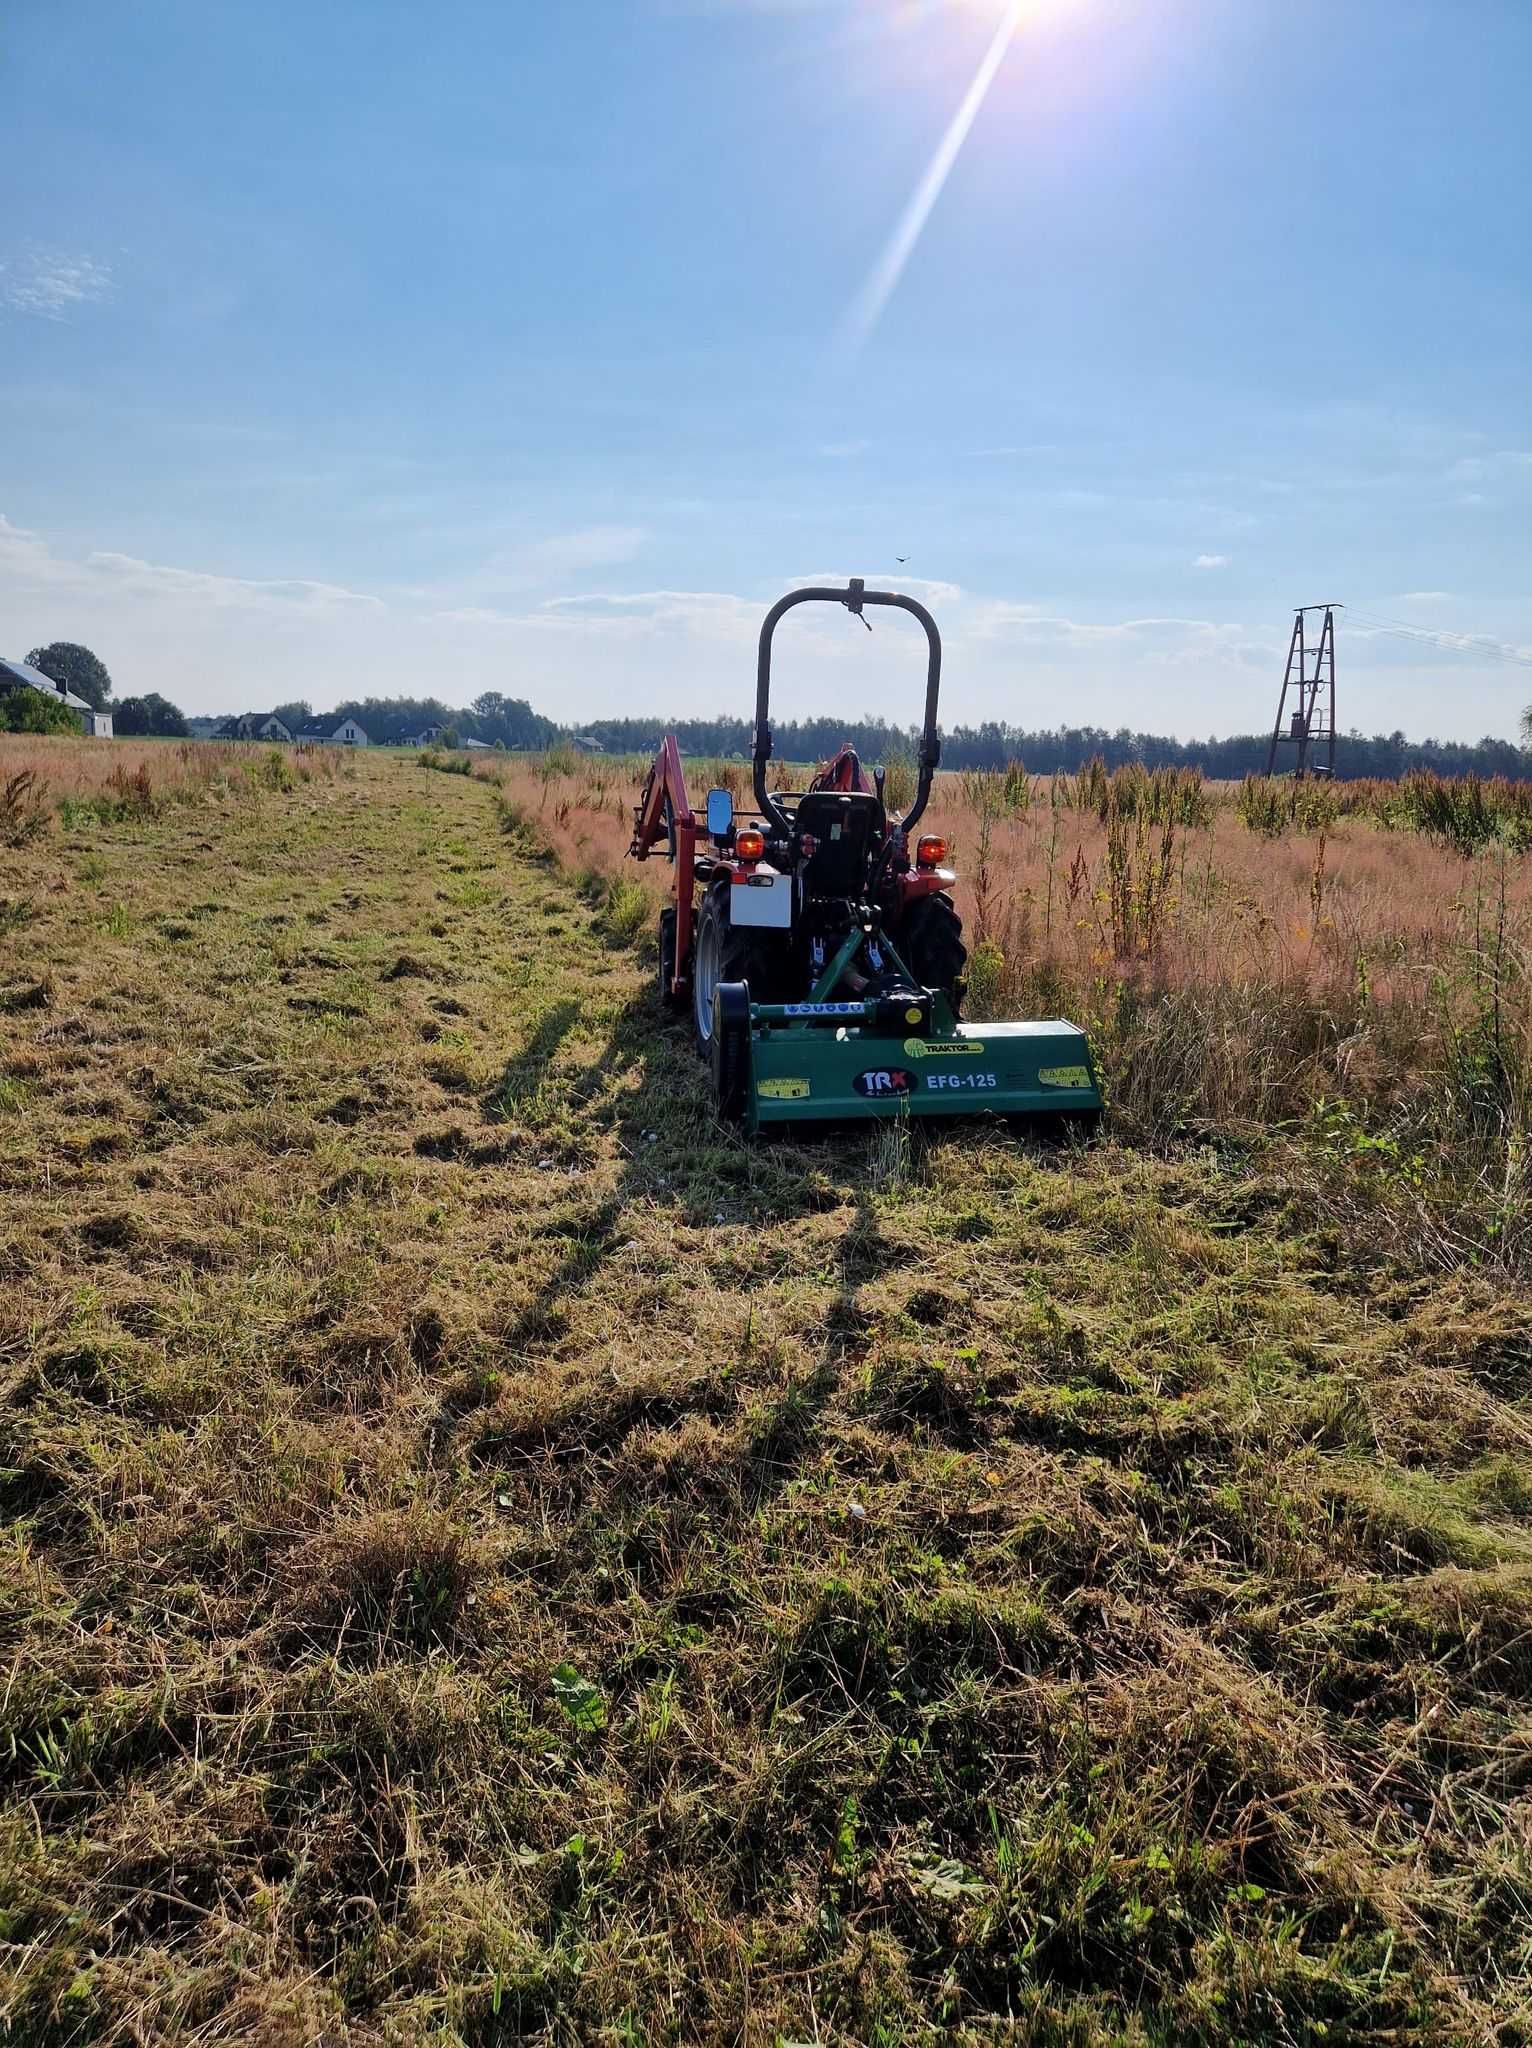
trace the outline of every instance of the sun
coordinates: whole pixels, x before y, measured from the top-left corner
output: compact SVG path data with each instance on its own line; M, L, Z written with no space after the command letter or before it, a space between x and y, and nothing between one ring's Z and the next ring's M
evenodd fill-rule
M1088 4L1088 0L948 0L949 6L966 14L979 16L1000 25L1010 16L1010 33L1015 36L1055 20L1079 12Z

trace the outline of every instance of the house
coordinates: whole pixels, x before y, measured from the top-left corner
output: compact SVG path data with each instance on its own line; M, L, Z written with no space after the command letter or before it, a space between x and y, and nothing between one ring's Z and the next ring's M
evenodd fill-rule
M333 730L324 725L316 724L306 727L296 735L298 742L306 745L331 744L354 746L367 746L371 743L365 731L354 718L347 717Z
M492 745L476 738L469 737L462 740L461 745L465 750L476 751L493 751Z
M592 735L588 734L579 734L574 737L573 744L576 749L588 753L601 753L605 751L604 744Z
M113 735L113 720L110 710L98 710L42 672L23 662L0 659L0 694L25 687L61 700L78 719L85 736L111 739Z
M222 736L233 739L268 741L280 743L290 743L294 735L284 722L273 715L247 714L226 721Z
M440 723L427 724L417 735L404 738L400 743L404 746L427 747L439 742L446 728Z

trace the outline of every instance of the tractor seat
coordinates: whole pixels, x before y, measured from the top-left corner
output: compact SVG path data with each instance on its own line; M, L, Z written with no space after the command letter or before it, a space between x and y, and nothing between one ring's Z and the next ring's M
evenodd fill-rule
M881 842L887 825L883 805L874 794L820 791L803 794L797 805L793 824L798 837L812 839L814 851L806 858L802 871L805 893L815 897L850 897L862 894L867 885L871 853Z

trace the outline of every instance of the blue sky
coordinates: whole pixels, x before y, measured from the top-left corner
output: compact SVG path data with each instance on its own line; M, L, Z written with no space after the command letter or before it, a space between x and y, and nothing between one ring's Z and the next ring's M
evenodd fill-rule
M192 711L389 690L522 694L553 715L749 709L759 613L793 581L857 572L929 595L949 638L945 717L1227 733L1270 721L1293 604L1330 599L1470 643L1468 653L1341 623L1341 724L1470 738L1513 732L1532 664L1532 123L1532 6L1497 0L1033 0L872 332L854 333L854 309L997 31L1003 0L325 1L7 1L0 43L8 132L0 229L0 654L63 636L95 645L124 691L159 687ZM840 614L802 625L782 648L780 710L918 711L920 658L892 624L870 638Z

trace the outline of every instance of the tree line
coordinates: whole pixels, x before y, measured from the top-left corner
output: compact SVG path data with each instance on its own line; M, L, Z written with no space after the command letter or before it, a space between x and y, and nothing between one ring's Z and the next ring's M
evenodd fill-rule
M947 769L995 769L1020 760L1031 773L1075 772L1097 757L1111 769L1136 761L1147 767L1192 767L1217 780L1235 780L1266 770L1270 733L1181 741L1153 734L1091 726L1032 729L990 720L977 725L958 724L942 734L941 764ZM1532 777L1532 752L1491 736L1473 744L1432 739L1411 743L1402 732L1368 737L1355 730L1337 739L1337 777L1397 777L1414 768L1430 769L1442 775ZM867 764L916 755L920 731L883 722L818 719L773 722L773 754L782 760L822 760L848 740ZM745 719L681 720L669 725L658 719L597 719L579 729L611 752L651 754L667 729L675 732L683 754L708 756L748 756L753 746L753 725Z
M330 731L351 716L376 744L400 744L436 727L446 746L472 739L511 750L542 750L575 738L595 741L609 753L652 755L666 731L674 731L684 754L709 757L748 757L753 744L753 724L739 716L668 721L659 717L613 718L564 725L535 711L527 700L488 690L462 708L433 697L348 698L318 721L308 700L290 700L259 716L275 716L294 734L317 724ZM990 721L954 726L942 736L942 765L951 769L994 769L1019 760L1033 773L1076 772L1095 757L1111 768L1137 761L1148 767L1192 767L1217 780L1235 780L1266 770L1269 733L1182 741L1127 729L1082 726L1035 729ZM1337 740L1337 775L1342 778L1396 778L1414 768L1446 775L1532 777L1532 711L1530 706L1522 722L1523 746L1489 736L1474 744L1434 739L1410 742L1401 731L1368 737L1355 729ZM111 708L118 734L184 737L190 728L181 710L157 692L114 701L110 673L91 649L58 641L28 654L27 662L99 709ZM830 717L774 723L775 756L792 761L822 760L848 740L868 764L915 756L919 729L875 720L846 721ZM0 730L68 730L74 723L62 706L19 703L25 692L0 700Z

